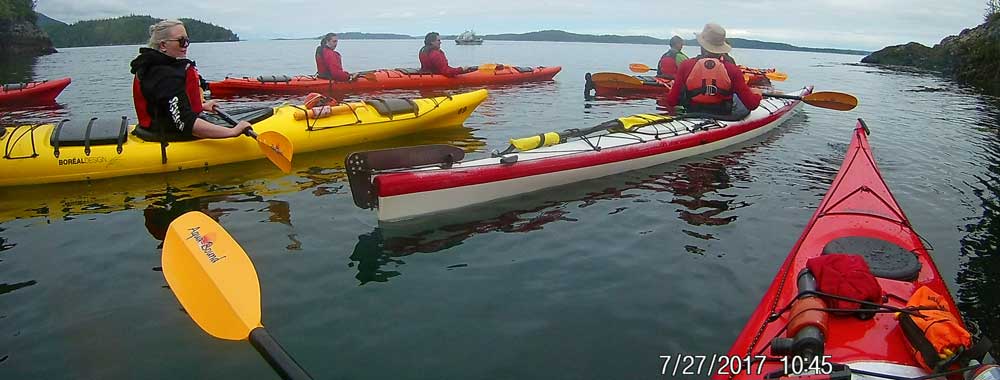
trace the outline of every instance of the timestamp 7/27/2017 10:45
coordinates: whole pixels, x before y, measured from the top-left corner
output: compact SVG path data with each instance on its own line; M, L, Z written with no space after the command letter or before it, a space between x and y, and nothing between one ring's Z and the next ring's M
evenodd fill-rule
M662 360L661 375L676 377L677 376L715 376L744 375L759 376L763 375L764 365L767 357L763 355L751 356L702 355L677 354L673 355L662 355L658 357ZM833 370L833 365L828 356L819 356L808 359L797 356L791 356L776 359L781 363L783 372L787 374L800 374L808 372L819 374L830 374Z

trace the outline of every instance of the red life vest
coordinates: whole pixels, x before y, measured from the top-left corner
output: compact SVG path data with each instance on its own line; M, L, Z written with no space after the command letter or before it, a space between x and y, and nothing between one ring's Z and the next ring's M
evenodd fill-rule
M685 83L688 96L692 103L701 104L718 104L732 99L733 89L733 85L728 73L723 62L715 58L701 58L696 62L689 75Z
M203 94L200 85L200 77L198 72L194 65L188 64L185 73L185 92L188 98L193 112L199 115L203 110ZM148 107L148 102L141 90L141 86L139 82L138 76L134 76L132 89L133 95L134 105L138 119L138 125L143 128L150 128L152 120Z

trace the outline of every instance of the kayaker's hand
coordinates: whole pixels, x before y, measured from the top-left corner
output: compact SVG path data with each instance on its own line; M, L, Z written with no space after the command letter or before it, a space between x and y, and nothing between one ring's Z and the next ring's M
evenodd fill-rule
M232 137L236 137L239 136L244 133L245 130L251 127L250 123L246 121L239 121L232 129L234 133Z
M213 99L214 100L209 100L204 103L203 104L203 110L208 112L215 113L216 107L218 102L217 101Z
M464 72L467 73L474 72L478 70L478 66L469 66L464 69Z
M764 92L762 89L755 87L751 87L750 90L753 93L759 96L762 96Z

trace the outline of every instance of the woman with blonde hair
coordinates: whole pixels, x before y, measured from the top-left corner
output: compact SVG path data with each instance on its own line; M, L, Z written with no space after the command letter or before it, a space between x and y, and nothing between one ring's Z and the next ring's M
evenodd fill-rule
M153 132L159 141L182 140L194 138L225 138L239 136L251 125L243 120L232 128L216 125L200 117L202 112L215 112L216 104L214 100L204 102L202 98L202 80L193 62L187 58L187 51L191 41L182 22L177 20L163 20L149 27L150 39L147 47L140 48L139 54L131 63L131 72L135 75L133 83L133 98L138 120L138 126L146 131ZM140 137L145 134L137 133Z

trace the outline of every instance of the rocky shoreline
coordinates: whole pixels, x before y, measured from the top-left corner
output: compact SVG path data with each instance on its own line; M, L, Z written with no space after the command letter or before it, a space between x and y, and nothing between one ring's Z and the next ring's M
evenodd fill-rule
M860 62L880 65L912 67L939 72L954 79L960 83L975 86L992 95L1000 96L1000 14L994 14L984 23L974 28L963 30L960 34L947 37L933 47L930 47L914 42L903 45L890 46L866 56Z
M5 22L0 22L0 56L27 55L43 55L57 52L47 34L32 22L23 21L9 23Z

